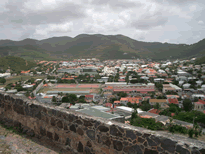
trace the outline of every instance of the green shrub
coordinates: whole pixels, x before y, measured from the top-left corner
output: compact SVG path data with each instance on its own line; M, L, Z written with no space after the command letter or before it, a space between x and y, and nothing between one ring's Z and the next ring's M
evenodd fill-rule
M190 138L192 138L194 133L194 130L192 129L191 128L188 132Z

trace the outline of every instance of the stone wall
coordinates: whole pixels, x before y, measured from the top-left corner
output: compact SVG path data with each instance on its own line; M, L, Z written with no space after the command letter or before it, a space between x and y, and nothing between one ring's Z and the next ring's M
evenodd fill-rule
M6 125L20 128L25 133L38 138L46 138L51 140L61 148L67 151L67 153L102 154L123 154L127 153L132 154L158 154L156 153L165 154L174 153L183 154L205 154L205 142L199 141L181 136L172 135L170 133L153 131L147 130L143 128L131 126L101 118L93 117L85 115L72 111L58 107L47 106L36 101L31 101L26 98L13 95L0 94L0 121Z

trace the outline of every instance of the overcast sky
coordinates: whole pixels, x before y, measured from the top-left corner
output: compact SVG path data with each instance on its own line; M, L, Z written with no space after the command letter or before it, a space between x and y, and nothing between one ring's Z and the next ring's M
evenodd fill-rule
M91 34L99 34L110 35L121 34L140 41L153 42L183 43L192 44L205 38L205 0L0 0L0 39L4 39L21 40L27 38L31 38L40 40L43 39L56 36L67 36L74 37L82 33Z

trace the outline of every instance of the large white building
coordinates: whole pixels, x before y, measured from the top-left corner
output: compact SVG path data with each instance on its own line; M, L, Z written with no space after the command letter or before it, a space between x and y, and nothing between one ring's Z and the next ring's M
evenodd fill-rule
M0 73L0 77L2 77L7 78L11 76L11 73Z

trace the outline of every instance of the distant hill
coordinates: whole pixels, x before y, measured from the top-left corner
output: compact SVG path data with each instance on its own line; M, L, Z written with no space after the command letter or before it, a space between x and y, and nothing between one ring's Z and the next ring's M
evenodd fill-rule
M205 39L191 45L181 44L175 44L155 42L146 42L138 41L122 35L105 35L97 34L91 35L85 34L81 34L73 38L68 36L58 37L54 37L42 40L27 39L20 41L4 40L0 40L0 54L3 58L3 56L11 55L18 56L22 57L26 59L45 59L49 60L54 59L58 60L62 59L85 58L90 58L94 57L102 60L109 59L149 58L156 60L183 58L189 58L197 56L202 56L205 52Z
M25 60L23 58L11 56L7 56L5 57L1 57L0 60L0 69L3 70L7 70L9 66L10 68L10 69L16 72L20 72L22 70L26 70L24 71L31 69L31 68L36 66L38 65L34 62Z

